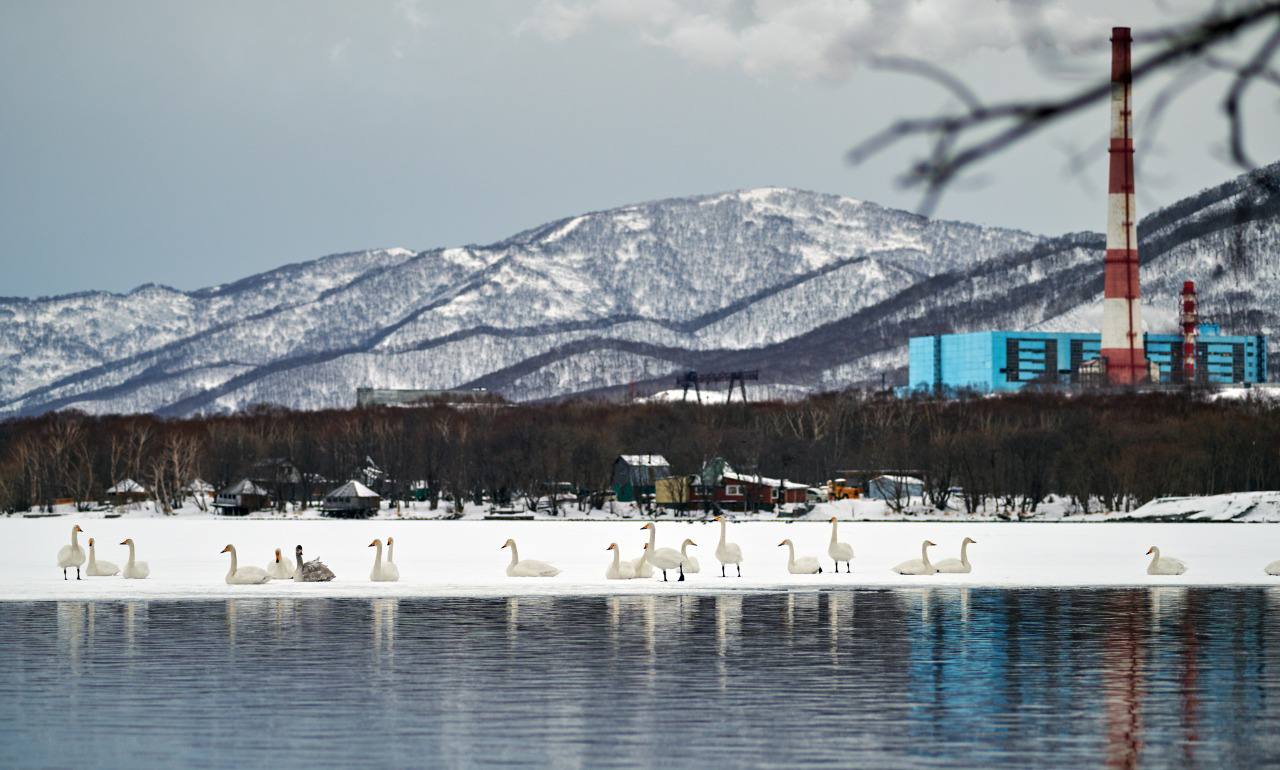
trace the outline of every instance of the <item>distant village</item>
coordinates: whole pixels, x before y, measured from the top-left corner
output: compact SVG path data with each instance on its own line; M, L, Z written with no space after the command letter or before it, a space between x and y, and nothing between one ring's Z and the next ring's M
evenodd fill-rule
M72 510L124 511L144 505L160 514L193 511L232 516L268 511L359 517L410 509L417 515L555 516L596 511L704 516L730 511L794 517L823 502L876 501L893 512L949 511L1016 518L1035 515L1048 502L1073 513L1127 511L1160 497L1280 489L1280 408L1266 398L1222 399L1207 393L1064 394L1030 391L993 399L976 395L894 397L849 390L795 401L705 405L581 400L541 404L432 404L302 412L263 407L235 414L170 420L148 415L102 416L63 412L0 422L0 511L33 514Z

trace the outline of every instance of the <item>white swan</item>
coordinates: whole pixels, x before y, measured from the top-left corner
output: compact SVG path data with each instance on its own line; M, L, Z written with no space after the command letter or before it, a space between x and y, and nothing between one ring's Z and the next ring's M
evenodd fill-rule
M682 543L680 551L682 559L682 571L687 574L695 574L700 572L700 564L696 557L691 556L687 554L687 547L692 546L697 547L697 543L687 537Z
M88 562L85 572L85 576L112 576L119 573L119 567L114 563L107 561L100 561L96 559L95 540L91 536L88 541Z
M59 549L57 556L57 564L63 571L65 580L67 580L66 570L74 566L77 571L77 580L81 579L80 567L86 560L85 550L78 544L78 533L84 532L79 525L74 525L71 534L71 543Z
M514 539L508 539L499 549L511 548L511 560L506 570L506 574L511 577L553 577L559 574L560 570L549 563L528 559L523 560L519 559L517 547Z
M278 548L274 550L274 560L269 563L266 568L267 573L271 579L280 580L292 579L294 572L294 566L282 557L282 550Z
M937 571L933 564L929 561L926 548L937 545L931 541L926 540L922 542L921 551L921 559L906 561L894 567L893 571L899 574L908 575L920 575L933 574Z
M1186 565L1181 561L1175 558L1161 556L1159 548L1152 545L1146 553L1154 556L1147 569L1147 574L1152 575L1179 575L1184 573L1187 569Z
M388 536L386 541L387 553L387 559L383 566L384 574L388 576L388 580L393 582L398 581L400 576L397 565L394 562L394 540L392 536Z
M967 556L967 546L970 544L976 544L978 542L966 536L962 541L959 559L950 558L937 562L934 566L936 571L940 573L964 573L966 574L971 572L971 565Z
M822 569L817 558L809 556L796 557L793 543L790 539L786 539L778 544L779 547L786 546L788 549L788 571L792 574L820 574Z
M293 577L294 582L326 582L335 579L335 574L318 558L304 563L302 546L298 544L295 548L296 565Z
M1280 560L1269 563L1264 569L1266 574L1275 576L1280 574Z
M247 566L243 568L238 568L237 552L233 545L229 544L219 553L230 553L230 568L225 579L226 584L237 585L262 584L268 582L270 578L266 570L253 566Z
M682 569L683 559L681 552L671 548L656 548L656 527L652 522L644 525L641 529L650 531L648 547L645 553L646 560L654 567L662 571L664 581L667 581L667 570L676 569L680 570L678 581L683 581L685 577Z
M645 542L642 546L642 555L636 559L629 562L635 574L635 578L652 578L654 574L654 569L652 564L647 560L649 544Z
M381 539L374 539L368 546L376 548L375 562L370 574L370 580L374 582L395 582L398 578L398 572L394 574L387 570L382 558L382 553L383 545Z
M606 550L613 551L613 559L609 566L607 567L605 577L611 580L628 579L633 579L637 577L633 563L629 561L625 562L621 561L620 554L620 550L617 543L611 543Z
M854 555L853 547L850 544L842 542L838 542L837 535L837 517L832 516L830 520L832 528L830 542L828 548L829 557L835 562L835 571L839 573L839 562L846 562L846 571L851 573L851 566L850 562Z
M726 577L725 566L732 563L737 569L738 577L741 577L742 550L736 543L726 543L726 531L727 523L724 516L718 516L714 519L720 523L720 538L715 552L715 556L722 566L722 577Z
M127 538L121 542L120 545L127 545L129 550L129 556L123 571L123 577L127 579L146 579L149 575L149 566L147 562L135 560L135 545L132 538Z

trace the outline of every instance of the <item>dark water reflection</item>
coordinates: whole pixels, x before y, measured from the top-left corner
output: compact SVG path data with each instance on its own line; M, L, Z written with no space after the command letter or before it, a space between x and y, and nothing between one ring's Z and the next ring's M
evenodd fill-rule
M1280 683L1275 590L1158 588L1147 590L1024 590L934 589L804 593L488 599L342 600L0 604L0 767L355 767L360 766L755 767L1248 767L1280 764Z

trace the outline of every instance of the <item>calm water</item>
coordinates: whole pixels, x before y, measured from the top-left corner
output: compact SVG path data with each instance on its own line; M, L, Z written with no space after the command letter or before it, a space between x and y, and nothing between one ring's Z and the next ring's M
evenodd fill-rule
M255 600L129 603L0 603L0 767L289 767L424 766L899 767L1243 767L1280 765L1280 628L1278 591L1158 588L1147 590L1020 590L936 589L690 596L384 600Z

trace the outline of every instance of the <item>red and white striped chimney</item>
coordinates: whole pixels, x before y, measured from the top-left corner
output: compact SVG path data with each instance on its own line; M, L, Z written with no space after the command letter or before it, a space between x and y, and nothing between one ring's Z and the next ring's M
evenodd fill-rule
M1148 378L1148 366L1144 355L1139 298L1139 264L1137 247L1132 126L1130 28L1117 26L1112 31L1111 117L1109 187L1101 357L1105 359L1107 379L1111 384L1126 385L1138 383Z
M1196 381L1196 353L1199 322L1195 285L1193 281L1185 281L1182 290L1182 307L1180 319L1183 333L1182 361L1184 382L1190 384Z

